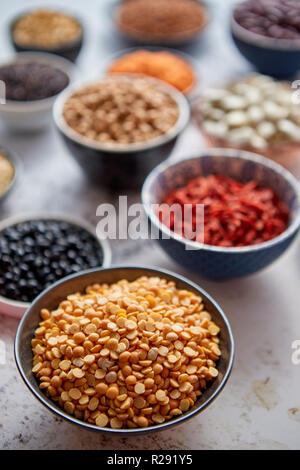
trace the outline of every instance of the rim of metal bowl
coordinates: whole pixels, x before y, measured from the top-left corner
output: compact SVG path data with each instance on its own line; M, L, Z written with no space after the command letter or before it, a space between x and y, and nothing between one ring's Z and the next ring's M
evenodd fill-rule
M231 16L230 22L232 33L238 38L248 43L256 46L262 48L271 49L275 49L279 51L300 51L300 39L278 39L266 36L261 35L253 32L240 25L234 17L235 9L234 9Z
M70 223L71 225L75 225L84 229L92 235L97 241L103 252L103 262L102 267L106 268L111 265L112 255L111 249L108 240L99 238L95 232L93 226L84 220L70 216L65 216L60 213L42 213L36 212L32 213L28 212L27 214L16 216L12 216L5 219L0 222L0 234L5 229L20 223L33 220L50 221L57 221ZM32 302L25 302L8 298L0 295L0 303L6 304L9 306L19 308L29 308Z
M124 266L114 266L107 268L97 268L83 271L66 277L43 291L32 303L23 316L18 326L14 344L14 351L15 361L19 372L25 384L37 399L49 410L70 422L91 430L116 434L131 435L154 432L163 430L179 424L193 417L205 409L218 395L222 390L227 382L232 370L234 359L235 349L234 340L231 327L226 315L217 302L202 288L192 281L182 276L171 271L154 267L126 265ZM93 425L71 416L53 402L53 405L46 400L46 395L41 391L37 392L31 385L27 378L22 366L22 360L20 357L18 348L20 341L21 332L26 319L34 305L47 293L54 289L58 286L71 279L84 276L91 273L96 273L100 271L111 271L120 269L125 270L137 269L151 271L156 274L169 276L186 284L201 295L205 297L214 307L223 321L227 330L229 341L229 356L226 371L219 385L211 396L197 408L191 411L186 412L168 422L145 428L129 429L122 429L104 428Z
M152 224L158 227L164 234L168 238L174 239L196 250L204 249L207 251L223 253L244 253L258 251L262 249L269 248L286 239L297 231L300 225L300 184L296 178L287 170L279 164L274 162L267 158L255 153L241 150L224 148L210 148L202 152L187 159L169 159L159 165L152 170L147 177L142 187L141 196L144 209ZM287 180L294 190L297 197L298 205L297 213L293 219L292 222L282 234L268 241L259 244L242 247L222 247L191 241L173 232L161 222L151 207L151 188L157 177L169 168L181 163L199 159L205 157L217 157L236 158L252 162L267 167Z
M151 82L174 99L178 107L179 116L175 124L165 133L160 136L144 142L128 144L102 144L85 137L73 130L66 122L63 116L63 110L66 100L77 91L89 85L100 83L104 80L107 79L108 75L101 76L97 79L80 81L63 90L56 99L53 108L53 115L54 121L58 129L67 137L73 141L81 145L94 150L99 150L108 153L117 153L122 154L138 152L155 148L167 143L180 134L186 126L190 118L190 106L186 97L178 90L165 82L149 76L132 74L116 74L116 77L113 74L108 76L110 78L117 81L121 77L130 79L139 77Z
M0 111L21 112L27 113L30 108L30 111L46 109L52 106L58 96L64 91L68 89L79 76L79 70L77 66L69 60L54 53L39 51L29 51L16 52L5 58L0 64L0 66L8 65L14 63L25 63L34 62L51 66L58 69L67 75L69 81L65 89L55 95L43 99L24 101L10 100L6 100L5 103L0 104Z
M16 184L20 177L20 173L22 168L22 165L20 160L17 154L6 147L2 145L0 145L0 154L4 155L7 159L12 165L14 169L14 174L12 179L9 185L4 192L4 193L1 194L0 199L0 205L4 199L8 196L11 191L15 188Z

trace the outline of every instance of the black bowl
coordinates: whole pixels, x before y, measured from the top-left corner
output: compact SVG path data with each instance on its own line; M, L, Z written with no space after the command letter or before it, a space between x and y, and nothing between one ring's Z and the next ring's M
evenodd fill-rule
M239 25L235 19L233 14L231 18L231 32L234 43L242 55L257 68L259 72L281 79L293 77L300 69L300 40L277 39L263 36L252 32Z
M30 10L22 13L13 19L10 23L9 28L9 32L10 38L14 48L18 52L27 52L31 51L36 52L46 52L58 55L63 57L73 62L75 62L80 52L83 42L84 35L84 31L82 23L76 18L68 13L65 13L76 19L81 28L82 34L75 40L61 45L61 46L54 48L44 48L33 46L23 46L15 41L13 33L16 23L24 16L34 10Z
M179 118L173 127L165 134L154 139L144 142L136 144L109 146L84 137L69 127L63 117L63 110L64 104L68 97L85 84L78 84L62 93L57 99L53 109L54 121L59 131L71 153L90 178L100 185L104 187L116 189L137 189L142 185L145 178L150 171L169 156L176 142L179 135L188 123L190 115L190 108L187 99L176 89L160 81L160 86L164 88L172 97L178 105L179 111ZM147 78L157 83L157 79Z
M64 141L70 152L87 174L90 179L102 186L113 189L135 189L140 187L148 173L156 166L168 157L172 151L178 136L172 138L171 140L158 146L144 150L123 153L111 152L89 148L84 145L73 140L59 129L60 134Z
M119 434L123 436L136 436L141 434L169 429L172 426L180 424L196 415L210 405L224 387L229 377L232 368L234 355L234 342L230 325L220 306L199 286L183 277L168 271L153 268L126 266L84 271L67 277L47 289L36 298L23 316L18 328L15 340L15 358L18 369L26 385L37 399L47 408L59 416L86 429L90 429L99 432L104 432L108 434ZM158 424L147 428L123 429L101 428L97 426L76 418L68 414L42 392L32 370L32 357L31 341L33 334L39 323L41 308L46 306L51 309L57 307L58 303L71 293L82 291L90 284L97 283L115 283L122 279L132 281L142 276L158 276L174 282L178 288L187 289L201 296L205 307L212 314L212 319L220 328L220 347L222 354L218 362L219 375L207 388L191 409L179 416L162 424Z

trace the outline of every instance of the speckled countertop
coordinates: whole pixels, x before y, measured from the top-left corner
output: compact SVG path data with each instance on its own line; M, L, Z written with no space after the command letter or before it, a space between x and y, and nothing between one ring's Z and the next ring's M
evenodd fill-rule
M133 244L129 242L112 243L114 263L151 264L176 271L199 283L221 304L231 323L236 343L236 358L232 375L225 389L213 404L200 415L179 427L160 433L131 438L107 436L80 429L54 416L39 403L26 388L17 371L13 357L13 341L17 326L17 320L0 315L0 340L5 344L5 359L0 353L0 448L7 449L192 449L300 449L300 366L292 363L292 342L300 338L299 306L300 302L299 280L300 276L300 243L298 239L288 253L273 265L257 275L240 280L218 283L201 279L177 266L152 242ZM102 191L100 186L91 186L63 146L53 128L49 126L43 133L30 135L9 135L0 127L0 142L18 152L23 164L22 178L17 188L0 208L0 219L9 215L35 211L52 211L75 215L96 224L96 208L102 201L113 201L115 197ZM201 43L184 49L199 59L199 67L203 85L245 73L250 68L235 50L228 36L225 17L230 1L214 0L211 4L220 6L215 12L215 20ZM117 50L128 46L113 31L107 17L110 1L88 0L78 0L72 2L72 8L78 10L89 25L86 43L78 62L84 76L95 72L95 65ZM20 10L37 3L22 0L13 0L1 3L0 38L0 57L11 52L5 29L8 19ZM175 157L201 149L202 141L192 124L185 132L175 150ZM131 200L139 200L138 194L131 194ZM61 0L60 4L68 6L71 2ZM214 75L218 63L218 76Z

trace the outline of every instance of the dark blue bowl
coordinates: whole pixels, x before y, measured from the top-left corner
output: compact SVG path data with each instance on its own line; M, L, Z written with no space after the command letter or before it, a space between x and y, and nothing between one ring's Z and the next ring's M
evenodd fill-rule
M174 162L170 159L153 170L147 178L142 189L142 199L145 211L151 224L156 228L159 234L158 241L163 249L178 263L210 279L219 280L224 280L252 274L264 268L276 260L289 246L299 231L300 225L300 186L297 180L284 168L268 159L249 152L230 149L210 149L196 157L185 160ZM170 191L182 187L191 179L199 176L219 173L244 182L254 179L261 185L271 187L288 207L290 211L290 223L286 231L272 240L260 244L247 247L221 247L198 243L185 239L171 231L161 223L156 214L154 204L159 204Z
M231 32L234 43L242 55L257 68L259 72L276 77L280 79L284 79L292 77L300 70L300 41L296 40L281 39L277 39L260 35L250 31L238 24L232 14L231 23Z
M186 126L190 117L190 106L185 96L176 89L165 83L149 77L147 79L159 84L174 100L178 104L179 115L178 120L168 132L154 139L139 143L108 145L84 137L68 126L63 116L64 105L69 96L82 87L92 82L80 82L62 92L56 100L53 110L54 121L59 132L72 155L90 179L94 180L99 185L110 189L129 190L141 187L146 177L152 169L167 158L170 154L179 136Z

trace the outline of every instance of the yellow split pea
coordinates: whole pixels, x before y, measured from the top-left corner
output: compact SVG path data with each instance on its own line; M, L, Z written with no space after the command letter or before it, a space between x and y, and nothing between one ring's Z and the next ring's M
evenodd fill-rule
M41 310L41 321L32 341L33 361L33 372L40 381L40 388L66 412L95 426L122 429L131 429L160 424L190 409L210 381L218 375L216 364L221 354L218 335L220 330L204 307L201 297L189 291L176 288L175 283L156 277L142 277L133 282L123 280L111 285L90 285L83 294L78 293L70 295L53 312L46 309Z

